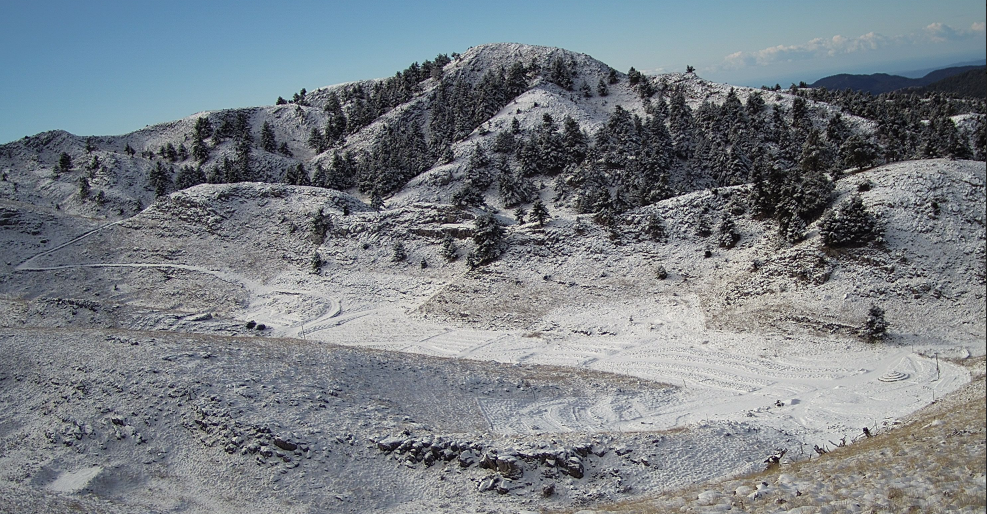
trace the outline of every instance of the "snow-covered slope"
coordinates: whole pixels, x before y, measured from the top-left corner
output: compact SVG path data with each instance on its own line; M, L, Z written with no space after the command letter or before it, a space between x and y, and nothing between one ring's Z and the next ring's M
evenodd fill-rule
M923 161L888 166L842 179L839 191L854 191L866 179L873 187L862 196L887 227L885 247L827 252L813 233L801 244L779 251L771 222L740 217L741 244L703 256L711 241L695 233L696 220L745 188L691 194L656 204L670 231L667 242L653 242L633 222L617 237L587 220L558 210L543 230L534 224L507 226L508 251L478 272L441 257L443 236L450 233L464 255L471 247L472 214L446 206L417 203L374 212L349 195L318 188L256 184L198 186L157 201L138 216L106 226L23 260L3 282L6 353L14 356L1 381L18 425L6 437L29 435L26 452L5 454L14 491L87 492L173 511L165 491L182 490L194 511L269 509L440 511L484 501L493 512L621 497L757 469L776 448L797 456L868 427L881 432L910 412L967 382L967 371L939 357L984 356L983 221L984 164L973 162ZM24 368L91 392L42 411L19 398L52 398L19 385ZM870 346L853 335L872 302L886 308L892 339ZM54 339L70 360L93 363L74 373L41 357L34 339L64 327L85 332ZM422 453L392 450L391 445L434 443L440 437L453 460L424 464ZM153 469L174 479L139 479L152 490L135 496L119 479ZM131 388L151 379L188 392L157 399ZM204 482L233 480L241 493L218 503ZM312 222L319 210L328 220L324 241L313 239ZM479 468L484 455L504 457L502 471ZM827 280L804 279L804 269L826 268ZM393 263L393 244L401 240L409 258ZM937 199L941 209L931 217L927 197ZM463 468L459 458L468 450L476 461ZM124 405L114 388L134 391ZM574 456L580 473L559 464ZM319 273L312 273L311 255L323 260ZM263 332L246 328L247 320L266 325ZM76 488L57 485L84 475ZM662 281L654 275L659 264L669 273ZM209 458L209 473L192 463ZM268 491L259 504L252 491ZM98 352L111 361L91 361Z
M608 123L616 107L644 116L648 108L627 76L585 55L554 48L501 44L474 47L443 66L442 77L421 80L415 93L318 155L306 140L331 119L324 104L359 87L369 90L389 79L332 86L309 92L304 103L199 114L122 136L88 138L52 131L0 147L0 346L0 395L6 408L0 423L0 497L10 504L127 512L446 512L482 509L493 512L563 508L631 498L762 469L766 458L785 449L784 465L844 438L889 430L907 415L969 382L967 362L987 355L985 268L985 163L946 159L903 162L855 171L837 180L830 213L857 196L883 229L882 241L850 249L825 246L816 220L794 244L779 237L777 221L752 213L750 185L704 188L681 177L673 197L624 210L608 225L556 198L550 173L528 177L550 214L544 226L508 214L490 186L484 208L455 207L449 199L465 183L474 147L491 148L497 135L517 121L522 134L534 132L547 119L573 118L587 136ZM449 143L452 160L439 159L373 209L367 192L278 184L292 166L329 166L333 151L370 151L405 122L430 119L440 86L480 83L487 72L519 62L527 68L527 88L469 132ZM292 154L250 150L257 182L202 184L156 197L146 178L165 159L153 154L166 144L190 146L195 124L201 119L245 121L256 142L266 121ZM680 90L691 107L749 97L754 90L711 84L689 73L645 78L661 96ZM505 231L501 255L475 269L467 264L478 217L491 214ZM884 310L890 337L873 345L858 336L872 306ZM236 144L228 137L213 146L205 168L236 158ZM571 69L572 91L546 79L559 61ZM836 107L810 102L810 122L820 126ZM78 194L82 177L104 195L101 204ZM771 90L762 99L792 109L794 96ZM719 229L729 218L738 239L722 246ZM875 130L869 121L844 117L858 134ZM63 151L73 159L73 168L55 172ZM606 97L594 91L601 80L609 85Z

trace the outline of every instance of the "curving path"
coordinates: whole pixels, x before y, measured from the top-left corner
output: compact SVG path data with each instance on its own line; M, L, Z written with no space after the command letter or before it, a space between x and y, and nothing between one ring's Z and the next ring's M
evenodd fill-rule
M651 402L625 399L619 395L591 398L507 400L476 398L493 431L501 433L636 430L652 430L713 421L746 421L800 435L806 444L820 443L881 424L914 411L969 381L967 371L945 362L940 364L893 345L857 347L851 352L833 343L807 339L805 345L828 344L828 350L813 350L814 354L800 357L793 345L779 355L762 352L766 335L708 332L697 299L681 296L664 304L652 302L634 312L634 319L646 318L655 331L646 333L627 325L626 336L583 336L575 330L586 319L615 326L628 315L620 309L561 313L561 326L572 326L573 332L549 341L512 331L486 331L455 328L411 319L400 302L343 314L339 300L316 291L263 284L236 273L191 265L162 263L94 263L39 266L33 263L120 222L105 225L25 260L13 270L25 273L81 268L167 268L205 274L246 288L251 299L243 317L273 326L277 335L437 356L516 363L543 364L591 369L667 383L673 386Z

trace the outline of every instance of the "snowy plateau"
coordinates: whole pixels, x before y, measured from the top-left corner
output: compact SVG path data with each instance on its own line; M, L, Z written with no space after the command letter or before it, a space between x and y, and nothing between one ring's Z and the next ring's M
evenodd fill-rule
M392 78L324 87L271 106L204 113L119 136L84 137L53 130L0 146L0 512L384 512L985 512L985 166L982 155L888 158L882 122L808 90L761 90L711 83L690 72L653 76L620 73L591 57L556 48L494 43L418 65ZM859 200L881 234L858 244L834 245L829 221ZM760 196L764 186L797 174L826 193L819 202L800 187ZM983 111L944 118L960 138L975 139ZM852 139L875 148L867 163L839 164ZM874 307L883 313L887 333L874 329ZM809 150L818 137L825 172ZM667 138L668 148L656 152L648 138ZM780 215L792 203L816 206ZM548 209L541 221L532 212L536 203ZM775 175L757 175L766 162Z

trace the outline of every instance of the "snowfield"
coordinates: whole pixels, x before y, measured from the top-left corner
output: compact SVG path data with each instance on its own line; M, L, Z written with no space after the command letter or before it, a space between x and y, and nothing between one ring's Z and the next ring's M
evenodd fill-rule
M765 458L784 449L784 461L805 459L821 449L892 429L907 415L965 385L971 373L955 359L984 356L984 285L964 280L983 272L983 263L963 257L983 250L983 215L962 207L964 201L983 204L983 163L921 161L888 166L843 179L842 192L866 177L875 185L864 198L889 226L885 250L864 250L868 257L831 263L831 277L818 286L750 268L755 257L777 266L816 260L820 251L813 236L772 263L773 237L763 223L745 219L744 242L733 250L697 260L705 244L689 230L690 211L705 202L725 200L703 191L656 205L674 232L664 245L629 234L616 243L591 224L561 212L544 227L509 225L510 249L501 259L478 272L438 257L440 228L470 224L460 214L430 205L399 206L379 213L355 208L341 215L349 196L319 189L259 184L200 186L165 197L137 216L73 235L71 229L50 228L48 249L24 256L4 280L4 429L7 494L14 497L86 493L102 509L140 505L154 511L451 511L481 503L492 513L627 498L763 469ZM879 287L892 329L890 342L868 345L847 332L846 320L861 319ZM320 246L311 241L306 223L319 208L332 216L333 229ZM907 214L932 190L949 207L934 220ZM390 262L390 245L403 232L409 262ZM313 249L323 256L321 273L312 274L308 260ZM431 463L412 447L440 447ZM917 277L929 284L926 296L913 294ZM670 276L659 281L652 270L662 262ZM209 484L235 484L233 497ZM268 326L263 332L245 327L248 320ZM492 456L492 470L480 468L484 456ZM895 269L881 266L890 255Z

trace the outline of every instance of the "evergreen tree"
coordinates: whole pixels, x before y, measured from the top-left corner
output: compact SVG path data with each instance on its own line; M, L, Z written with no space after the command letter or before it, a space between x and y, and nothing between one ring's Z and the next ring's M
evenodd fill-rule
M468 163L465 175L465 181L470 188L481 194L489 188L493 184L495 177L489 168L490 162L483 148L478 144L474 144Z
M528 213L520 206L514 211L514 215L517 225L523 225L525 222L525 217Z
M392 247L392 251L391 262L401 262L407 260L407 253L403 244L401 241L396 241Z
M976 126L974 132L973 143L974 159L982 161L987 161L987 116L983 116L978 117Z
M500 256L503 251L504 241L504 230L491 213L485 213L475 218L473 240L475 244L475 250L468 255L467 260L468 265L472 268L480 266L490 262Z
M356 185L357 164L352 152L347 152L341 155L337 150L331 159L329 168L326 172L326 178L323 187L339 190L346 190Z
M374 191L371 195L371 199L370 204L371 208L375 211L378 212L384 208L384 200L382 196L378 192Z
M310 131L309 137L307 141L310 148L314 150L316 154L320 154L326 151L327 147L327 144L322 131L313 127Z
M667 241L667 232L664 220L657 214L652 214L646 217L644 232L654 241L659 242L663 242Z
M185 165L187 166L181 166L175 176L174 183L176 190L182 190L206 182L206 177L200 165L194 167Z
M456 207L463 209L471 207L477 207L485 203L482 192L478 190L474 184L467 179L456 192L453 193L451 200Z
M78 180L78 194L80 198L84 201L88 199L91 191L91 187L88 179L85 175L81 175Z
M534 194L534 187L527 178L511 169L507 163L506 159L502 158L497 163L499 192L502 201L505 208L511 208L527 202L531 199Z
M868 311L868 317L860 332L866 342L871 343L879 342L885 339L887 335L888 324L885 319L885 313L883 309L872 304Z
M817 130L811 129L802 148L801 154L799 158L799 166L803 171L810 172L817 172L828 171L832 166L833 157L832 152L828 145L822 139L820 134Z
M841 113L836 113L830 119L827 125L826 132L826 138L832 146L838 148L842 146L847 139L847 138L851 136L852 132L843 119Z
M318 246L324 242L328 233L332 226L332 221L330 217L326 215L323 209L321 209L313 214L310 223L310 237L313 243Z
M609 89L606 81L602 78L600 78L597 87L597 94L602 97L605 97L609 95Z
M331 144L333 144L341 139L347 133L347 120L339 98L336 92L331 92L328 97L324 110L329 117L324 131L326 140Z
M550 63L548 80L567 90L572 90L573 86L572 73L566 61L561 57L557 57Z
M327 173L325 169L321 164L316 164L316 170L313 174L311 181L311 185L317 187L327 188L328 178Z
M872 166L877 159L878 155L878 150L876 146L867 139L858 135L852 135L847 138L840 149L839 156L844 167L849 167L861 169Z
M644 75L633 67L630 67L627 75L629 80L629 84L632 86L637 85L640 81L644 79Z
M567 165L570 164L577 165L581 164L586 157L589 149L589 145L586 136L582 131L578 123L572 117L567 115L563 121L563 128L560 143L565 157L563 162Z
M879 240L883 232L876 219L865 207L862 200L859 196L853 196L850 201L846 202L837 210L828 212L821 223L819 232L824 245L832 248L862 246Z
M324 264L324 262L321 256L317 250L313 254L310 261L310 272L314 274L319 274Z
M265 121L262 127L261 134L261 145L262 149L268 152L273 153L277 152L278 148L278 144L276 138L272 125L267 121Z
M740 239L740 234L736 231L736 227L733 218L725 214L718 229L719 237L718 244L721 248L730 249L734 247Z
M494 152L505 154L513 154L516 150L516 141L514 134L511 130L504 130L496 134L492 148Z
M752 118L761 116L761 115L764 110L766 105L762 95L760 92L753 92L748 96L745 107L747 112L747 115Z
M686 103L684 95L681 91L676 91L671 97L669 105L669 131L675 155L681 159L688 159L692 156L694 122L691 110Z
M513 99L522 93L527 90L527 72L524 66L521 62L514 62L508 69L504 82L505 93L508 99Z
M148 176L149 185L154 192L157 198L166 194L170 188L172 184L171 174L170 170L166 169L160 161L157 161L155 166L150 172Z
M305 169L303 164L299 163L296 167L289 168L284 177L284 183L292 185L306 186L311 185L308 173Z
M550 219L550 215L546 207L540 199L536 199L532 205L530 214L532 219L536 221L539 227L544 227L545 222Z
M237 181L250 181L254 180L251 153L251 141L248 133L246 137L242 136L238 136L235 140L235 164L239 178Z
M450 234L446 233L443 237L441 255L448 262L455 261L458 257L458 249L454 239Z
M286 142L281 142L279 147L277 152L287 157L293 157L293 154Z
M59 157L58 164L56 170L57 173L66 173L70 171L73 167L72 158L66 152L62 152Z

